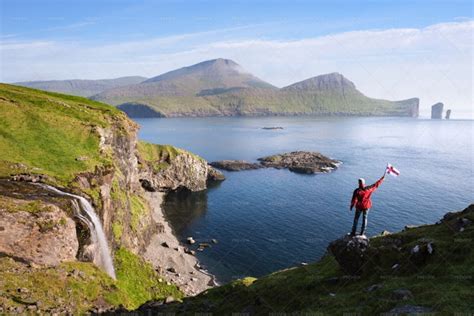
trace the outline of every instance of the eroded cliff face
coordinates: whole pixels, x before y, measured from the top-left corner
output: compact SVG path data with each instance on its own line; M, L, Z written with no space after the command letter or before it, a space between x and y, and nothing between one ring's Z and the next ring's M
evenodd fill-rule
M162 195L171 190L186 189L193 191L205 190L208 180L222 179L222 174L210 167L205 160L186 151L169 146L164 146L142 143L137 140L138 125L125 117L112 116L108 127L90 126L90 132L95 134L99 139L99 151L107 162L95 168L93 172L80 173L62 190L82 196L91 202L102 223L113 257L116 250L124 248L149 261L158 271L171 281L176 282L187 294L195 294L209 287L211 278L195 268L197 260L184 250L172 233L162 214L160 202ZM24 183L34 193L27 195L14 188L3 186L5 193L20 192L14 197L4 196L5 201L0 206L0 252L27 262L43 265L56 265L65 261L93 261L87 249L91 244L90 233L87 228L75 214L72 199L49 196L49 201L41 197L49 195L31 183ZM28 182L36 181L41 182L45 178L40 175L25 175L19 177L13 174L9 183L13 180L20 180ZM24 206L31 201L37 203L35 210L28 212ZM170 272L180 270L181 275L190 274L186 277L176 278L177 272ZM6 204L16 206L14 211L7 209ZM162 247L164 241L174 248ZM191 279L200 280L190 286ZM184 270L179 267L184 263Z

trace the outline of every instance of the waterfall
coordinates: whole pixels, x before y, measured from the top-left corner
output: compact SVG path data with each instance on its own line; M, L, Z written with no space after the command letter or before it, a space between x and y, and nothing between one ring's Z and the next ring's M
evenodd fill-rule
M79 211L77 217L87 225L90 230L93 247L93 262L108 273L108 275L115 279L116 277L112 259L105 234L100 220L91 204L83 197L62 191L54 187L43 184L37 184L42 187L59 195L73 198L73 202Z

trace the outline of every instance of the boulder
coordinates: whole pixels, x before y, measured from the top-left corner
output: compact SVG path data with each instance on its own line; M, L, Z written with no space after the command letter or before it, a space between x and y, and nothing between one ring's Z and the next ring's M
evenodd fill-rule
M383 314L388 315L402 315L406 314L411 315L420 315L424 313L432 313L434 309L430 308L421 306L411 305L404 305L402 306L396 307L392 309L387 313L383 313Z
M409 258L415 265L419 266L425 264L434 253L435 251L435 246L432 242L424 240L420 240L420 242L410 249L410 254Z
M368 292L373 292L383 287L383 284L374 284L370 286L365 290Z
M411 291L407 289L397 289L392 292L392 299L399 300L408 300L414 297Z
M208 176L207 181L214 182L223 181L225 180L225 176L219 171L212 167L209 167L208 172Z
M351 236L347 235L330 243L328 247L328 251L333 254L333 255L340 266L345 272L351 275L357 275L362 273L362 269L364 265L368 260L367 251L369 247L369 239L364 236Z

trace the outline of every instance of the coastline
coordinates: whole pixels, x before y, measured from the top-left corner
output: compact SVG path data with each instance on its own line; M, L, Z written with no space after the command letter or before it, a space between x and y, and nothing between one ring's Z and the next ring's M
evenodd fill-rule
M178 238L174 233L169 223L166 219L162 208L162 204L166 193L160 192L147 192L146 197L150 203L153 220L163 226L159 233L152 235L143 257L150 262L154 267L167 281L175 284L184 292L186 296L194 296L210 288L218 285L214 276L206 270L202 269L198 260L195 256L185 252L185 246L179 242Z

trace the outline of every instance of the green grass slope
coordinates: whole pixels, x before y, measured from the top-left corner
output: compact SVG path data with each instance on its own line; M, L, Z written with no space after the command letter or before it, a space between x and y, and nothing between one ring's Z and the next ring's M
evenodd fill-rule
M156 311L163 312L174 312L185 315L195 315L195 313L211 313L215 315L236 315L240 313L248 313L252 315L307 315L322 313L321 315L380 315L398 307L406 305L414 305L429 308L438 315L468 315L474 310L474 250L472 246L474 235L474 224L470 224L462 232L455 228L462 217L474 222L474 204L461 213L457 213L448 220L437 224L408 229L391 235L371 238L371 257L359 276L347 276L340 268L334 257L329 253L316 263L277 272L261 278L245 278L217 288L211 289L195 297L185 299L182 304L170 304ZM425 263L415 263L409 252L416 246L429 241L433 243L434 252ZM400 289L410 290L413 296L404 300L396 297L393 292ZM368 290L373 284L378 286ZM394 269L395 264L400 265Z
M99 136L97 128L110 126L114 120L122 120L126 125L128 121L124 113L113 107L84 98L37 90L5 84L0 84L0 149L0 177L7 177L13 173L27 172L47 175L63 183L69 182L79 172L93 171L96 166L103 166L110 163L109 158L99 152Z

